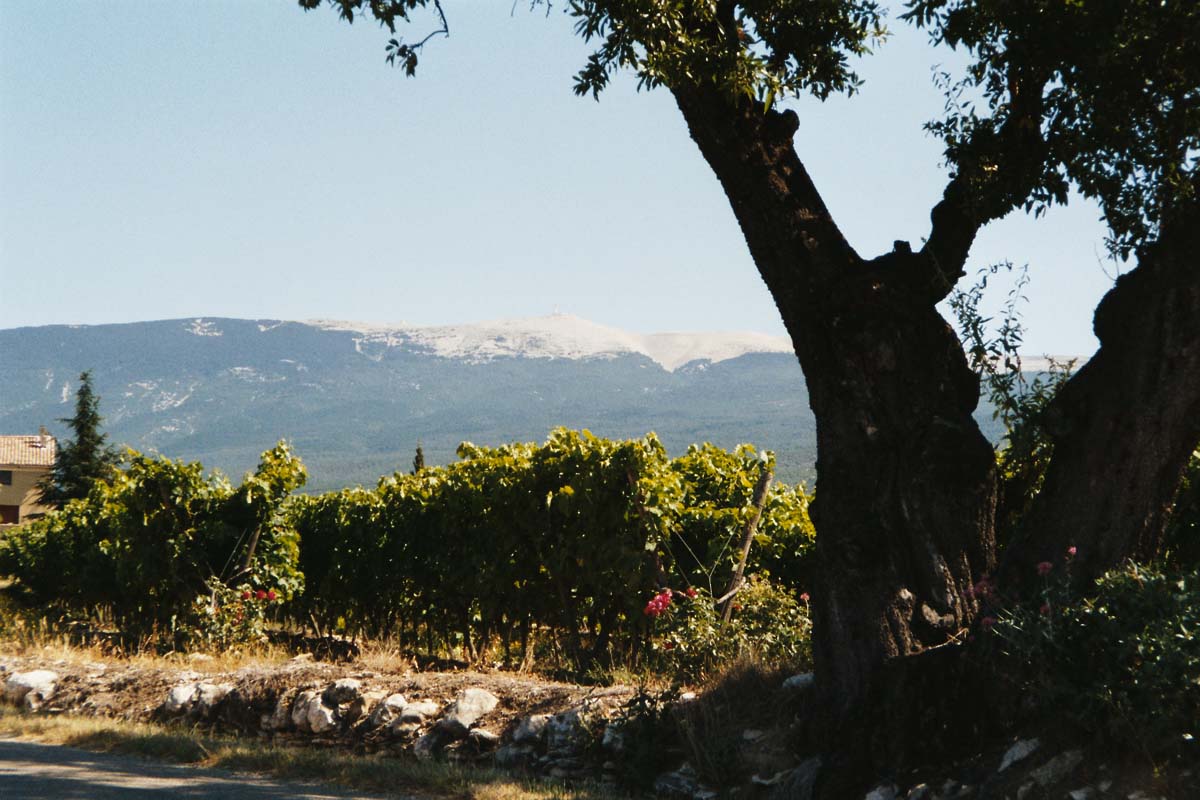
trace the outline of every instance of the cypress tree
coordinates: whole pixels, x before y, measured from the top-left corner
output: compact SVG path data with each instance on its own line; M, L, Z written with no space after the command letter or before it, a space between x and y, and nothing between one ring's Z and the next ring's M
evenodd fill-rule
M107 436L100 431L99 397L94 393L90 369L79 376L80 386L76 394L75 414L71 417L58 420L68 425L74 435L74 439L60 443L52 470L38 485L42 503L60 507L72 499L86 497L94 481L108 479L119 459L117 453L106 444Z

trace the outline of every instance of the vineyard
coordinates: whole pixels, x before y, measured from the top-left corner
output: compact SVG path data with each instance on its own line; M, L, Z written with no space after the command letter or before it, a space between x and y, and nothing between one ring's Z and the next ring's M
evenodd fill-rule
M771 482L773 456L745 445L731 452L705 444L672 459L655 435L619 442L559 428L542 445L518 443L492 448L463 444L454 463L383 477L374 489L355 488L313 496L293 494L305 482L305 467L284 443L263 454L259 468L236 486L220 475L204 475L202 466L131 453L113 481L96 483L89 495L0 540L0 571L14 579L13 595L55 628L113 632L127 647L169 649L229 647L261 639L271 632L302 630L392 642L414 653L515 666L538 666L576 675L618 667L658 669L696 677L721 660L750 649L769 659L800 663L808 659L807 571L814 534L804 488Z

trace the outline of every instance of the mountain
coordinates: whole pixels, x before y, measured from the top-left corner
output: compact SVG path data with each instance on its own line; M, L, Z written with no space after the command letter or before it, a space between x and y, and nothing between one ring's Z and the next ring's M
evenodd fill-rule
M727 448L745 441L777 452L782 480L812 480L816 432L801 373L787 339L751 333L688 333L636 334L557 314L549 317L455 326L387 326L325 321L301 322L207 318L90 326L46 326L0 330L0 433L35 432L41 424L60 436L67 431L57 420L70 414L80 371L91 369L110 441L173 457L199 461L235 476L255 465L258 455L280 438L289 439L310 468L310 491L373 483L382 475L408 468L419 441L430 464L451 461L458 443L497 444L516 440L541 441L554 426L585 427L602 436L631 437L655 430L673 454L693 442L711 441Z

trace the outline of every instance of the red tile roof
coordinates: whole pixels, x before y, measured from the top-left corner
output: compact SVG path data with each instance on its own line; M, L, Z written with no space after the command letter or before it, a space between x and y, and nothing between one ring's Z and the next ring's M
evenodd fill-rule
M44 444L41 436L35 435L0 435L0 467L22 467L53 466L57 448L55 438L47 436Z

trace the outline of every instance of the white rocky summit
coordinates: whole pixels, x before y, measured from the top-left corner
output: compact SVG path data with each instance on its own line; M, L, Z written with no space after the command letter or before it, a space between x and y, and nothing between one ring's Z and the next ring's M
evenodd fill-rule
M388 347L410 346L430 350L434 355L480 363L503 357L582 359L607 358L628 354L642 354L671 372L689 362L704 360L714 363L750 353L791 353L793 348L786 337L750 332L676 332L641 334L601 325L569 314L554 314L549 316L444 326L386 325L313 319L306 323L323 329L353 332L359 353L377 357Z

